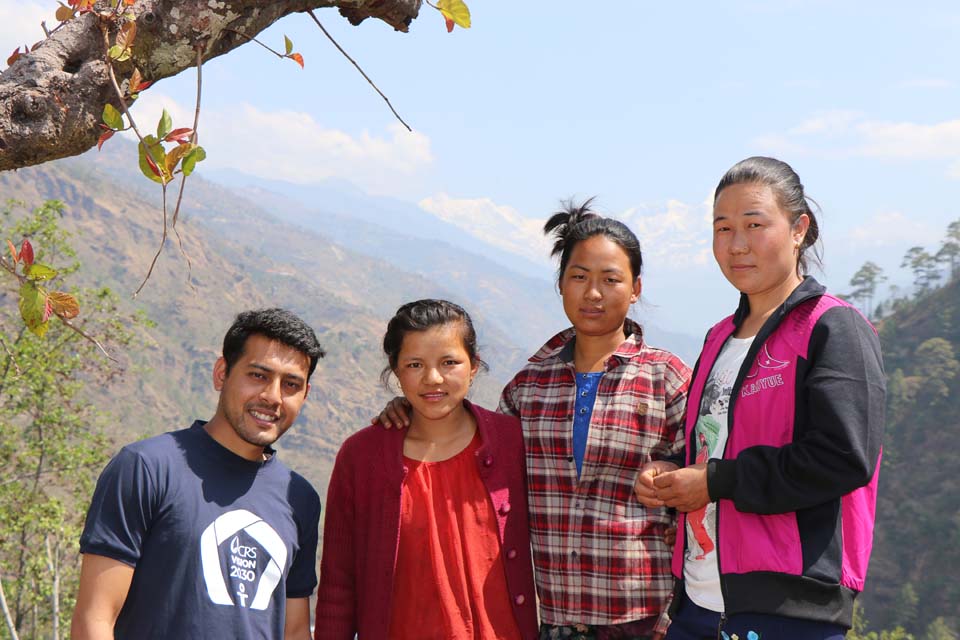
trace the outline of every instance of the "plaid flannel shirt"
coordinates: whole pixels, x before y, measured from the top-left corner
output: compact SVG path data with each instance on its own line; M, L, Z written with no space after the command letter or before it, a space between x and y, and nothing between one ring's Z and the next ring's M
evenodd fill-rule
M572 449L572 421L576 389L573 361L574 329L570 328L549 340L503 390L499 411L520 417L525 437L531 534L542 622L555 625L566 624L612 625L661 614L672 587L671 565L672 549L663 541L664 530L675 521L666 508L647 509L638 502L632 492L640 467L650 460L669 457L684 448L682 423L690 369L676 355L644 345L641 327L628 318L626 328L630 335L607 361L594 404L581 476L578 480Z

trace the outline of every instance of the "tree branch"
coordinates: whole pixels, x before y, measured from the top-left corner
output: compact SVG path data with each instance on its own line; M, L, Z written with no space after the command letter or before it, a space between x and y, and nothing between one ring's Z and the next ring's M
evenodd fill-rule
M105 103L120 108L118 98L113 94L98 16L88 12L50 31L51 36L0 74L0 171L33 165L84 152L94 146L101 132L99 125ZM422 0L280 0L268 3L261 0L179 0L174 3L163 0L140 0L133 6L138 28L131 59L116 66L121 77L127 77L136 65L146 82L173 76L195 65L195 47L202 46L204 61L225 54L247 42L232 31L252 37L286 15L326 7L336 7L353 25L373 16L404 32L417 16Z

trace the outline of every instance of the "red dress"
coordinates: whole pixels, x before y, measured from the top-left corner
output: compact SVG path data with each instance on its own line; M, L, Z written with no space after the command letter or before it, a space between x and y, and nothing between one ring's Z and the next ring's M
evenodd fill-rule
M444 461L427 462L404 458L408 471L402 490L400 536L390 618L390 640L519 640L521 636L512 610L498 535L498 520L488 493L478 472L475 457L481 443L478 433L464 450Z

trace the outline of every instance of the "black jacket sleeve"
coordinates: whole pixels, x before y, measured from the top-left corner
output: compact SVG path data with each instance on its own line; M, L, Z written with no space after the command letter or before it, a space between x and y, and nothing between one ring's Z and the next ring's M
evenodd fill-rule
M878 464L884 427L885 381L878 337L867 321L854 308L836 307L824 313L812 331L807 360L798 367L797 408L793 442L782 447L756 446L745 449L733 460L711 460L708 465L708 487L711 499L732 499L739 511L765 514L784 513L814 506L840 497L870 482Z

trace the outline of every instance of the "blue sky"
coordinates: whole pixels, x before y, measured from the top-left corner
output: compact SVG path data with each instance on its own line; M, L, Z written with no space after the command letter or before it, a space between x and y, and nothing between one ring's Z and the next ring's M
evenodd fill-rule
M542 220L563 196L598 195L602 211L630 221L647 251L646 311L662 323L698 334L735 303L735 293L722 279L709 254L708 197L722 173L738 159L762 152L790 161L822 208L826 282L840 293L859 264L870 258L907 283L898 263L914 243L935 250L947 224L960 216L957 195L960 184L960 38L960 7L954 2L923 2L728 1L723 3L585 2L471 2L473 29L447 34L437 13L425 5L407 35L370 21L354 29L333 10L318 11L318 17L385 92L416 133L401 130L381 100L305 15L286 18L260 37L278 49L287 33L307 62L304 70L251 44L205 65L201 141L210 153L206 165L299 182L333 178L351 181L370 193L394 196L451 216L509 215ZM151 87L133 113L144 122L155 122L162 104L177 116L177 126L189 126L195 78L190 72ZM39 18L51 22L55 4L30 1L0 6L0 52L39 38Z

